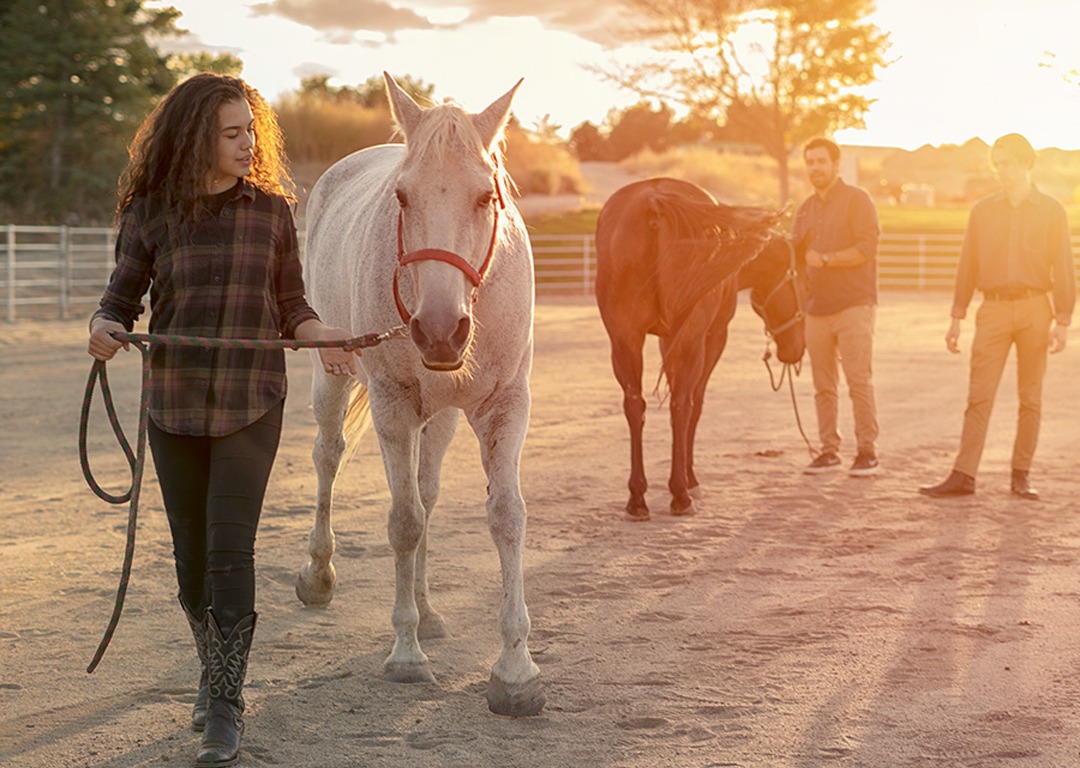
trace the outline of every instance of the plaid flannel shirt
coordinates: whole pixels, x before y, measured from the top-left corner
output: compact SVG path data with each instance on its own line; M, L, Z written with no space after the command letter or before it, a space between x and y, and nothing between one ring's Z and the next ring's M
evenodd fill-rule
M243 181L236 186L218 214L200 217L196 223L182 225L173 211L162 211L149 199L137 199L122 212L116 243L116 266L95 316L117 321L131 331L144 308L140 301L150 287L150 333L245 339L293 338L300 323L319 316L306 302L295 225L287 200L267 194ZM156 345L151 353L150 416L160 428L173 434L223 436L251 424L284 399L287 389L284 351L200 348Z

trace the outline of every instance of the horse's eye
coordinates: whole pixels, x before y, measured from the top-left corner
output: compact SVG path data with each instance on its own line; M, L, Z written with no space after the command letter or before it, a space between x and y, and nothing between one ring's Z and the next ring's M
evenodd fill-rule
M489 207L493 203L494 199L494 195L489 192L480 195L477 201L478 208L484 208Z
M400 208L406 208L408 203L408 199L406 193L402 190L398 189L400 190L396 190L395 195L399 204Z

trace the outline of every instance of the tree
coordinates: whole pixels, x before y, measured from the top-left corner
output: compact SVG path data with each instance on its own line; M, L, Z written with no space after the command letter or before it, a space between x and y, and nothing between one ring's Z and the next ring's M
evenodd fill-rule
M850 127L861 127L872 100L852 90L873 83L878 68L888 65L884 59L889 37L864 18L873 10L872 0L623 0L638 21L630 33L634 39L648 43L658 55L653 61L617 66L600 74L645 97L661 97L703 116L716 117L742 135L751 136L777 164L781 203L789 197L788 159L794 149L811 137Z
M607 144L611 159L618 161L624 159L644 149L660 152L667 148L672 115L671 109L665 104L661 103L659 107L654 109L650 104L643 102L628 108L621 113L618 120L612 127L608 137Z
M196 74L208 72L236 77L240 77L244 66L243 61L238 57L229 53L213 54L205 51L195 52L174 53L169 57L168 66L176 75L178 82L185 80Z
M146 9L140 0L12 0L4 4L0 21L0 206L10 216L37 222L78 221L89 223L108 221L114 204L116 180L126 160L126 143L156 98L169 90L176 77L149 39L179 32L174 25L180 13L172 8Z
M594 161L604 161L610 159L606 143L606 139L595 125L588 121L579 124L571 133L568 142L568 147L575 157L581 162Z
M368 109L376 109L389 112L389 102L384 78L380 75L371 77L358 86L332 86L329 82L331 76L327 74L317 74L303 78L297 95L300 99L314 97L326 102L343 103L352 103ZM402 89L421 104L429 104L433 102L434 85L425 84L421 79L407 75L394 79Z
M322 170L331 163L358 149L389 141L393 135L393 123L383 76L373 77L356 87L347 85L331 86L329 74L316 74L302 79L298 90L284 96L275 104L291 161L296 169L313 165ZM396 80L402 88L421 103L430 102L435 88L409 75Z

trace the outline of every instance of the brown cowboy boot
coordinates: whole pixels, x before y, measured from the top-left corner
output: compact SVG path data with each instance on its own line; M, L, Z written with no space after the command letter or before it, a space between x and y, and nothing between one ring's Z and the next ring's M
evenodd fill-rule
M191 727L193 731L200 732L204 730L206 720L209 694L208 689L208 674L207 651L208 642L206 628L205 617L197 618L187 605L182 596L178 595L178 597L194 638L201 668L198 693L193 707Z
M209 607L206 612L206 624L208 639L209 701L207 718L202 741L196 757L195 768L219 768L237 763L244 726L242 715L244 708L242 693L250 648L257 616L254 612L243 618L233 629L227 639L223 637L212 611Z
M975 479L969 475L953 470L946 480L934 486L924 486L919 488L919 493L936 498L950 498L975 494Z

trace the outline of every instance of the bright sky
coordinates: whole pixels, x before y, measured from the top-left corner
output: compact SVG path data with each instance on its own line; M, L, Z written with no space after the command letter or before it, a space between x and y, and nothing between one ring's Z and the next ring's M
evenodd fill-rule
M396 76L410 75L435 86L436 99L451 98L470 111L480 111L522 77L526 80L515 98L514 111L527 128L548 115L565 133L587 119L600 124L611 108L623 108L637 101L632 94L618 91L581 66L608 64L614 55L609 34L619 14L621 0L243 0L159 0L183 12L178 25L192 33L180 43L183 49L233 52L245 62L244 77L271 100L298 88L301 76L330 73L332 85L356 85L385 70ZM894 61L866 93L877 100L866 117L867 129L842 131L837 137L842 143L916 148L924 144L960 144L977 135L988 142L1005 132L1023 132L1035 146L1080 149L1080 77L1067 81L1068 72L1080 69L1080 50L1074 41L1080 25L1080 1L1065 0L878 0L874 22L892 37L887 57Z

